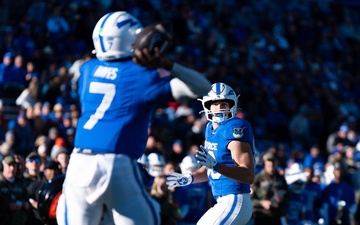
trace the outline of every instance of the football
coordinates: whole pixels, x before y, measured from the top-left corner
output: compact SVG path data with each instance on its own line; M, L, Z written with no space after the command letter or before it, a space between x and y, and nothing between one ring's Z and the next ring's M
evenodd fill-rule
M160 54L162 54L168 50L171 44L172 38L172 25L170 22L164 21L160 21L162 22L157 22L147 26L140 32L136 40L135 41L133 49L133 54L135 57L140 53L142 49L147 48L152 56L154 54L154 50L157 46L159 48Z

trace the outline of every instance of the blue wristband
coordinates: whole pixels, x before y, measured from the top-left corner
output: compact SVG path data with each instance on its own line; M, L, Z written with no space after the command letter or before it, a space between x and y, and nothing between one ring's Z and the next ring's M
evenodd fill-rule
M214 171L217 171L220 166L220 163L216 163L216 164L213 168Z

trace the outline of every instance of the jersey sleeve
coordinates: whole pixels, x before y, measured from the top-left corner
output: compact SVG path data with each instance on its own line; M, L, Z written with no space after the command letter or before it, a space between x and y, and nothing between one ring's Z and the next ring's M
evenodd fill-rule
M247 142L251 144L252 145L253 136L253 132L251 126L249 122L243 119L238 118L240 119L234 118L236 119L229 120L229 121L226 125L228 126L224 133L225 139L230 141L235 140Z
M173 99L173 95L172 97L170 83L171 77L169 76L163 75L157 70L148 70L148 72L147 77L144 77L144 79L148 79L147 84L148 82L148 86L143 88L143 90L146 90L143 94L144 101L154 103L159 103L159 102L163 103L174 100Z

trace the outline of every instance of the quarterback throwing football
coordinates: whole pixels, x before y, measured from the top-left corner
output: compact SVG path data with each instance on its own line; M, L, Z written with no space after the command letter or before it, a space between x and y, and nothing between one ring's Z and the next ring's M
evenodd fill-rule
M170 174L167 178L167 183L170 189L176 187L185 186L194 183L209 181L211 186L213 195L218 202L204 214L197 223L199 225L212 225L229 224L244 225L250 220L252 213L252 205L250 197L250 185L254 180L255 176L254 169L254 150L255 152L253 133L251 126L247 120L236 117L238 97L233 89L224 83L214 83L210 92L201 99L205 114L209 122L206 127L205 136L205 145L200 147L195 156L202 167L192 174L184 175L175 172Z
M57 221L59 225L91 225L106 224L129 225L160 225L160 207L148 194L142 182L137 159L143 154L148 136L148 127L152 110L156 105L175 100L182 100L203 95L210 90L211 84L202 74L173 62L159 54L159 50L155 51L155 55L150 55L146 48L133 60L133 45L139 33L143 28L140 22L130 14L122 11L105 14L97 23L92 36L97 57L84 63L80 69L79 87L78 91L82 110L76 129L75 146L71 156L63 187L63 191L57 207Z

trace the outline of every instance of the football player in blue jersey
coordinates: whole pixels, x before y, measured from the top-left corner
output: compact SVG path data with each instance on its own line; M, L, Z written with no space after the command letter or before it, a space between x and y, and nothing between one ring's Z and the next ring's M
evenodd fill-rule
M160 225L159 205L148 194L142 182L137 159L143 154L148 136L148 127L152 111L157 105L172 101L178 101L194 98L201 96L210 90L211 84L202 74L173 62L166 57L160 54L159 48L155 48L155 55L150 55L148 49L144 49L135 61L133 57L133 45L139 33L143 28L140 22L129 13L121 11L106 14L97 22L92 35L96 53L96 57L84 63L80 69L79 88L78 92L81 105L81 114L76 129L75 141L64 183L62 193L57 206L57 221L59 225L90 225L107 224L132 225Z
M167 178L167 183L170 189L176 187L185 186L194 183L209 181L211 186L212 192L216 200L216 204L205 213L196 224L200 225L217 224L231 224L244 225L250 220L252 213L252 203L250 197L250 185L254 181L255 175L254 170L255 166L254 157L254 153L255 147L253 133L250 123L244 119L236 117L238 97L233 89L229 86L223 83L215 83L208 94L201 99L206 117L210 122L207 124L205 132L205 145L200 147L195 157L202 166L199 170L191 174L185 175L177 173L171 173Z

